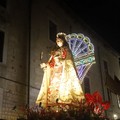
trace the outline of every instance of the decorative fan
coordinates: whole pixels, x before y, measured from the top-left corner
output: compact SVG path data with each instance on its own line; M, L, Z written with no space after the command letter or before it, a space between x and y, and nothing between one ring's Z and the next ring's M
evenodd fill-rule
M88 71L95 62L94 51L94 47L89 38L80 33L79 34L73 33L71 34L66 35L66 39L69 45L69 47L73 55L75 65L78 75L79 79L81 80L80 82L82 83L84 79L84 78Z

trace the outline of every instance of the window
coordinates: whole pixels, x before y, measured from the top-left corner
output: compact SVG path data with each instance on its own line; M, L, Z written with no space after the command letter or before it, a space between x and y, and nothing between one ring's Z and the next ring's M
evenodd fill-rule
M49 37L51 41L55 42L56 40L57 28L56 24L55 24L51 21L49 21Z
M5 33L4 32L0 30L0 62L3 62L3 52L4 42L4 38L5 34L4 36Z
M84 92L86 93L90 93L90 85L89 78L85 77L84 80Z
M117 100L118 106L120 109L120 96L118 95L117 94Z
M108 66L107 61L104 61L104 69L107 74L108 72Z
M4 7L5 9L6 7L7 0L0 0L0 6Z
M111 90L107 88L108 102L109 100L112 104L112 99ZM104 68L106 75L107 78L108 70L108 66L107 61L103 61L104 63Z
M112 99L111 90L110 90L107 88L108 100L109 101L112 103Z

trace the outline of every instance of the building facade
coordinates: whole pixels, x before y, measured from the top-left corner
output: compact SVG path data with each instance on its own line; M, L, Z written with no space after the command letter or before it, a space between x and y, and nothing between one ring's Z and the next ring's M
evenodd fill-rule
M94 91L98 91L102 94L103 100L108 100L111 102L111 106L106 115L111 118L116 117L120 118L120 94L118 88L116 91L117 86L113 85L111 88L111 82L108 82L110 79L107 79L108 74L111 79L114 84L116 79L113 78L118 78L118 83L119 85L120 73L120 55L107 44L109 43L105 43L104 40L79 18L66 4L59 1L51 0L53 1L45 0L33 0L35 1L29 0L1 0L0 5L0 119L14 120L19 117L23 116L22 112L20 112L18 108L22 106L28 105L33 106L35 103L40 87L42 80L43 75L43 71L40 67L40 63L48 60L51 46L54 45L55 38L56 32L64 32L68 34L71 33L81 33L90 38L91 42L94 44L95 50L95 54L96 62L91 68L87 74L85 79L82 85L84 92L88 92L93 93ZM40 57L41 53L43 53L43 57L41 60Z

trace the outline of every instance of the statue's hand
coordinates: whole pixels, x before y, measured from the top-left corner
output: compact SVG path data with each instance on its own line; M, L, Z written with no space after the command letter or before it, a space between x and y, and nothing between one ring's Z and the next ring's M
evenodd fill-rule
M41 63L40 66L41 68L45 68L47 66L46 63Z

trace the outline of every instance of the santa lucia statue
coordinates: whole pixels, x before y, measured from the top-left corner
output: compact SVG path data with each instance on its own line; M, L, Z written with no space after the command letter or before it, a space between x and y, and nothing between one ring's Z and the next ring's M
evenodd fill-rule
M55 48L51 51L51 55L47 63L42 63L41 66L44 70L43 80L41 85L39 93L37 98L36 103L39 104L41 103L43 107L52 106L50 105L56 104L56 100L59 103L67 104L71 104L72 102L76 103L77 102L82 100L80 99L84 99L84 95L80 82L73 60L73 58L70 48L69 50L69 46L65 38L66 34L64 33L58 33L56 37L56 44Z

